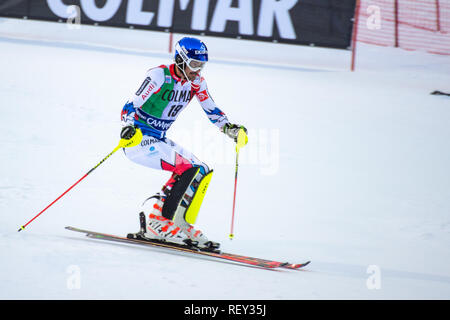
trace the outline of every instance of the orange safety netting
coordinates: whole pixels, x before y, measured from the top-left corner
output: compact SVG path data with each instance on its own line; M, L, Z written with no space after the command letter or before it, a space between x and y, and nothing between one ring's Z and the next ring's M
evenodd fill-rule
M409 50L418 50L440 54L450 55L450 0L360 0L357 34L356 35L356 41L378 45L398 47Z

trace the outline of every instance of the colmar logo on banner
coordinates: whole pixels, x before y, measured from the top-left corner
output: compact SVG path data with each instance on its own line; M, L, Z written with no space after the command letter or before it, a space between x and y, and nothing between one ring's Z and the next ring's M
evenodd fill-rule
M350 49L356 0L198 0L34 0L8 0L5 5L0 4L0 16L12 17L61 22L64 18L71 29L84 25L94 25L168 32L263 41L345 49Z
M297 35L293 23L293 18L289 11L297 4L298 0L263 0L258 11L255 7L255 2L251 0L239 1L236 8L231 1L219 1L187 0L183 1L185 10L176 13L176 0L163 0L155 1L151 4L154 12L146 10L143 1L121 0L105 0L103 6L97 6L96 1L80 1L81 11L90 19L97 22L104 22L115 19L116 14L121 10L125 10L125 24L130 25L139 25L146 26L155 25L161 28L171 28L174 23L174 16L180 18L191 21L189 28L193 31L207 31L219 33L226 32L227 22L238 22L238 31L240 35L272 37L274 25L279 31L281 38L290 39L296 39ZM78 1L46 0L49 9L60 18L68 18L67 8L70 6L69 2L79 3ZM191 2L192 10L187 8ZM254 25L254 17L258 19ZM212 11L208 10L211 5Z

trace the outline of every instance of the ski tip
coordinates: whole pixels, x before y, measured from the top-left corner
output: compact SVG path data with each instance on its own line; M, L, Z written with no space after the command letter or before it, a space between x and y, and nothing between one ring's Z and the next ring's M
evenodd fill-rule
M294 268L297 269L302 268L310 264L311 261L307 261L307 262L300 264L293 265Z
M308 262L297 264L285 263L282 267L289 269L299 269L304 267L308 265L312 261L306 261Z
M26 227L22 226L18 229L18 233L19 232L25 229L25 228Z
M303 267L309 265L311 261L308 261L302 264L301 265L300 267Z

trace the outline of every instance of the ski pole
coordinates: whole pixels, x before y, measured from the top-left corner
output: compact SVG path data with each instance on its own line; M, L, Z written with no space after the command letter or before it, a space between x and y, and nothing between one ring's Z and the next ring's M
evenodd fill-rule
M83 176L63 193L46 207L40 212L25 224L21 226L18 230L18 232L24 230L27 226L44 212L61 198L66 194L80 182L84 179L105 161L113 154L118 150L122 148L131 147L138 145L142 141L143 135L140 129L136 129L136 134L130 139L121 139L118 144L111 153L110 153L104 158L95 166L91 169Z
M231 227L229 237L231 241L234 237L234 224L235 210L236 196L237 186L238 170L238 166L239 152L242 147L246 145L248 141L248 137L245 131L241 128L239 131L237 139L236 150L236 155L235 174L234 193L233 198L232 219L231 223Z

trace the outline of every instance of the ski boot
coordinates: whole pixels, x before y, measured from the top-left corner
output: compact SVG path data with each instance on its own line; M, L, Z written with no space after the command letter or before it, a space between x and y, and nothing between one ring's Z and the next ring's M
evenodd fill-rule
M148 222L146 222L146 216L144 212L139 212L140 226L140 230L136 233L128 233L127 238L158 242L169 242L177 245L186 246L191 246L191 242L187 236L182 232L181 228L175 225L173 221L162 216L162 207L164 204L164 198L157 194L145 200L144 205L146 201L153 198L157 198L157 202L154 205L148 217Z
M144 212L139 212L140 226L140 230L136 233L129 233L126 238L153 242L173 244L173 245L191 248L195 247L191 240L182 232L181 228L177 227L172 221L161 216L157 216L153 214L150 214L148 224L146 221L146 217Z
M211 252L220 253L219 246L220 248L220 243L208 240L208 239L200 230L196 230L192 225L186 224L186 226L182 226L181 228L183 232L188 238L195 247L202 251L206 251Z

